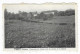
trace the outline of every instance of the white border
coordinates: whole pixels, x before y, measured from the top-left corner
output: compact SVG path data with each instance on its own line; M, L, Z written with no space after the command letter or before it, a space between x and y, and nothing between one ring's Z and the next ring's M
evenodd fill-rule
M56 3L67 2L65 3L72 2L76 2L78 5L80 5L79 2L79 0L75 1L77 0L27 0L29 1L25 0L0 0L0 33L1 31L0 38L0 53L3 54L25 54L23 53L28 54L30 53L31 54L31 53L36 54L34 53L39 54L43 54L41 53L46 54L55 54L53 53L57 54L61 54L59 53L64 54L69 54L67 53L72 54L78 54L79 52L79 50L75 52L76 51L69 51L71 52L63 50L64 51L61 51L57 50L59 51L52 51L54 50L48 51L50 50L45 51L47 50L37 51L27 51L23 52L17 51L10 51L12 52L7 51L3 51L3 37L4 34L3 31L4 33L3 28L4 23L3 25L2 12L2 4L5 3L23 3L21 2L28 3L39 3L52 2ZM80 39L79 35L80 37L79 31L80 33L80 28L79 30L80 26L80 18L79 20L80 16L79 18L80 13L80 9L79 11L80 7L78 6L79 7L78 10L78 45L80 45L80 40L79 39Z
M77 26L77 4L75 3L53 3L49 2L51 3L43 3L39 4L33 3L35 4L31 3L18 3L6 4L8 3L4 4L3 3L3 8L2 8L4 13L4 9L6 7L4 6L11 5L29 5L27 4L31 5L35 5L33 4L38 5L48 5L46 4L50 5L48 4L54 5L58 5L56 4L63 5L67 5L65 4L70 5L74 5L75 7L75 15L76 13L75 18L75 22ZM77 51L78 47L77 43L78 45L77 38L77 27L76 25L75 32L75 41L76 39L75 43L75 45L76 43L75 48L27 48L17 49L22 51L27 50L61 50L59 51L63 50L72 51ZM8 48L8 49L4 47L4 51L7 50L11 50L9 51L13 50L17 50L13 48ZM4 19L4 14L3 12L3 17ZM4 40L5 40L5 34L4 36ZM4 20L3 22L5 22ZM5 32L5 31L4 30L4 32ZM6 41L4 41L4 42L5 42ZM4 45L5 47L5 44Z

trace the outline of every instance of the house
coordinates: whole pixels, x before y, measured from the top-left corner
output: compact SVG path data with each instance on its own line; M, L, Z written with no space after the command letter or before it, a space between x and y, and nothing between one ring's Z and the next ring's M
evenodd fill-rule
M43 11L43 13L49 15L49 14L53 14L54 16L54 12L52 11Z
M36 12L32 12L33 17L34 16L37 16L39 14Z

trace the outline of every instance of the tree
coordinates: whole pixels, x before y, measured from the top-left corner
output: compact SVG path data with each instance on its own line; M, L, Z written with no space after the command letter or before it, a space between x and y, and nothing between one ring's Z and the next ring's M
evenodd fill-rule
M69 16L70 15L75 15L75 10L71 9L69 9L65 11L65 14Z
M8 19L8 13L6 8L4 11L4 18L7 19Z
M47 18L46 13L45 15L42 11L38 16L39 20L40 19L46 20L47 19L46 16Z
M31 11L30 14L30 16L31 14L30 19L33 19L33 15Z

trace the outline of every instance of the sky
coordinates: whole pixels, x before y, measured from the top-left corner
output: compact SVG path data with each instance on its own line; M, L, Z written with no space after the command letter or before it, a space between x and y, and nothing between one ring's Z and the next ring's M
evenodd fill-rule
M3 6L5 10L6 7L7 11L11 12L18 13L18 11L33 12L37 11L38 12L50 10L54 10L63 11L69 9L75 9L75 4L6 4Z

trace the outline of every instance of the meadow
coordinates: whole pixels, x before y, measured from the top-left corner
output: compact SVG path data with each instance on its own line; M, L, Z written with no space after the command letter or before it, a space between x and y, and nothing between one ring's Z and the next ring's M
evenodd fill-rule
M8 48L70 48L75 47L75 16L73 15L71 16L54 16L52 20L41 21L37 22L30 22L19 20L5 20L5 47Z

